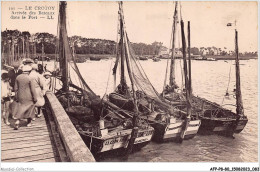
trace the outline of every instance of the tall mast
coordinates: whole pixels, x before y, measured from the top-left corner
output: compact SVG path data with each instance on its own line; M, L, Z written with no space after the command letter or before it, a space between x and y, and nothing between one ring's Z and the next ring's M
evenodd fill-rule
M170 73L170 85L174 90L175 78L175 45L176 35L176 31L178 19L178 1L176 1L175 8L175 10L173 20L173 24L172 31L173 35L172 44L172 53L171 58Z
M190 48L191 50L190 41L190 21L188 21L188 57L189 67L188 72L189 70L189 77L188 75L189 81L188 85L189 83L189 93L190 97L192 93L191 80L191 53Z
M238 33L236 29L235 31L235 44L236 58L235 63L236 61L236 105L237 105L236 109L237 115L242 116L244 116L244 110L243 108L242 97L240 83L240 72L239 59L238 54L239 56L238 45Z
M183 140L189 123L191 114L191 108L190 97L189 84L187 70L186 52L186 44L185 40L184 25L183 20L181 20L181 28L182 44L183 54L184 70L185 81L186 93L187 110L187 115L183 126L181 131L180 140L182 143L182 139Z
M133 127L134 127L131 133L131 137L128 144L127 150L127 154L131 152L133 147L138 130L137 124L138 110L136 96L136 94L134 86L132 73L129 60L130 51L128 42L129 43L128 39L127 34L125 31L124 21L123 12L123 6L122 8L123 2L121 2L123 1L119 2L120 16L122 27L121 26L122 31L120 31L124 34L122 38L123 38L121 43L125 46L125 56L127 67L128 72L131 83L131 85L133 93L133 101L135 108L135 112L133 116ZM123 61L120 62L123 63Z
M122 88L122 90L125 90L126 85L124 69L125 53L125 46L124 44L126 43L122 40L124 40L124 33L125 35L124 31L123 26L124 28L123 24L122 9L122 5L120 1L119 5L120 25L120 40L119 44L121 53L121 77L120 81Z
M62 74L61 79L63 83L63 87L62 88L65 92L69 90L68 73L68 53L69 49L68 51L69 46L66 43L67 39L66 20L66 7L67 3L64 1L60 1L59 18L59 25L58 23L59 31L59 58L61 74ZM67 47L67 51L66 49Z

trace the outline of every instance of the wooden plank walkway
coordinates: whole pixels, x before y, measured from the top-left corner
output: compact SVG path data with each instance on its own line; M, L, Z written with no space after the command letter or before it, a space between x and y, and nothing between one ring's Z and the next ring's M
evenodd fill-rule
M49 124L47 124L44 115L40 118L36 118L36 120L32 122L32 127L26 127L26 120L20 122L20 127L18 130L14 130L14 126L15 120L10 119L11 126L8 126L2 122L1 127L1 158L2 162L53 162L60 161L57 151L54 145L54 140L50 128Z

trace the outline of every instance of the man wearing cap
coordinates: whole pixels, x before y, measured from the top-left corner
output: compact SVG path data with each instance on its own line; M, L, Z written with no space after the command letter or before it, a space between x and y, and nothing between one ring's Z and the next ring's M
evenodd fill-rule
M31 121L33 117L34 119L35 113L35 104L37 101L36 93L35 89L35 85L34 83L29 76L29 74L32 69L32 67L28 65L24 65L26 66L23 66L23 73L18 76L17 76L14 89L15 93L16 101L13 102L11 108L12 113L17 120L15 123L15 129L19 128L20 119L27 119L28 124L27 125L29 128L31 125Z

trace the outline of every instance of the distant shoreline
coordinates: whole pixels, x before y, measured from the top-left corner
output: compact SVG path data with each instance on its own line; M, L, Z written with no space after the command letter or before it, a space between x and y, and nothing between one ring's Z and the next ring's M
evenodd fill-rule
M217 60L235 60L235 56L234 55L230 56L225 55L227 56L220 56L212 55L208 55L204 57L209 58L215 58ZM256 56L239 56L239 60L245 60L254 59L258 59L258 57Z
M93 58L107 59L116 58L116 55L114 54L76 54L76 58L82 58L86 59L86 60L90 58L90 57ZM231 55L233 56L224 55L226 56L212 55L207 55L204 57L209 58L213 58L217 60L235 60L235 56ZM241 60L258 59L258 57L256 56L239 56L240 61ZM56 55L54 54L45 54L45 56L50 58L51 59L55 59ZM155 56L153 55L144 55L142 56L149 58L147 59L151 59ZM2 57L2 58L7 55L5 54L3 54ZM41 56L41 54L37 54L37 56ZM192 60L194 60L194 56L192 56ZM177 59L180 59L182 57L177 57ZM141 55L135 55L138 57Z

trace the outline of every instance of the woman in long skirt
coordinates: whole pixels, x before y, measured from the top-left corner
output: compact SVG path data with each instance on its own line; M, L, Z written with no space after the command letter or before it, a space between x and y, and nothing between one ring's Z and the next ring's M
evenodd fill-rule
M16 78L14 90L16 94L16 97L15 106L13 106L13 111L12 113L16 119L18 119L15 123L15 129L19 128L20 119L27 119L28 124L27 125L28 127L31 126L31 121L33 117L34 119L35 114L34 111L36 100L37 102L35 87L34 83L29 76L29 74L32 69L32 67L26 64L23 68L23 73L18 76Z

